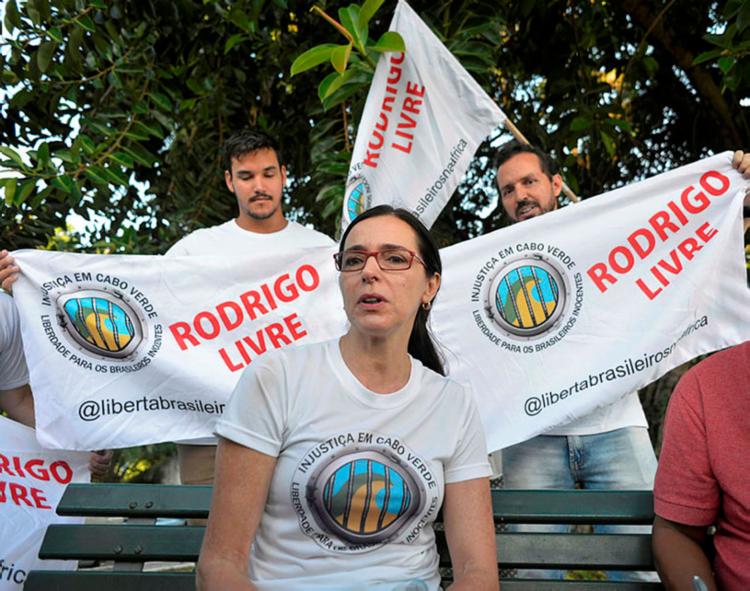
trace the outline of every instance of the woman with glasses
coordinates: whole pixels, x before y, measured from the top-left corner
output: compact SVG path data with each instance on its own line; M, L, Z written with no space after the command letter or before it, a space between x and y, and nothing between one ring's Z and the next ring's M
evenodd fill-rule
M438 558L432 524L441 508L454 572L453 589L489 590L498 588L494 534L488 479L490 473L479 417L469 391L444 377L442 362L426 328L429 311L440 285L441 265L438 248L424 226L408 211L381 205L362 214L346 228L335 259L344 306L350 325L347 334L331 342L288 349L268 355L245 370L217 427L220 438L215 488L208 526L198 566L198 589L223 589L430 590L439 589Z

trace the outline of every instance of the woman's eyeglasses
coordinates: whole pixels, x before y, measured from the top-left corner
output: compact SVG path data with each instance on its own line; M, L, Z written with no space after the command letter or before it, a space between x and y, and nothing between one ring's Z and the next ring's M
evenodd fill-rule
M334 254L334 259L337 270L343 272L352 272L362 270L365 266L369 257L374 257L380 269L386 271L395 271L408 270L412 265L415 259L424 266L426 266L423 260L414 252L408 249L400 247L401 248L390 248L377 251L351 250L340 252Z

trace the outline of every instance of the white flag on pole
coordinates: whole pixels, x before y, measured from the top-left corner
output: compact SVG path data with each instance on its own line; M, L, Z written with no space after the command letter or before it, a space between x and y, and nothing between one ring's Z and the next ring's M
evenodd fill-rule
M404 38L406 53L385 53L379 60L358 130L345 196L342 223L345 227L356 215L373 206L386 203L412 210L429 228L435 220L462 178L478 146L492 130L505 120L506 116L404 0L400 0L389 29L398 33Z

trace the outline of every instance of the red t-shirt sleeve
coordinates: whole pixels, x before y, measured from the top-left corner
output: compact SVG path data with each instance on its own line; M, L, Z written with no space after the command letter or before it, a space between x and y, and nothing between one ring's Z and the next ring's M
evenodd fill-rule
M700 382L696 371L690 371L680 381L671 398L667 412L664 436L654 488L654 503L655 513L665 519L686 525L703 526L714 523L720 506L720 489L711 466L711 455L705 427L705 412Z

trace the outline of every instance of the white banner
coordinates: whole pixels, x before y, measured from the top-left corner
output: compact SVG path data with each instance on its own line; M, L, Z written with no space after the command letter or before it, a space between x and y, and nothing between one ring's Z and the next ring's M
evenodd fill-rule
M653 381L672 368L699 355L750 339L750 292L747 287L743 251L742 202L747 183L732 167L728 152L443 250L444 277L433 315L433 329L447 352L451 376L473 386L491 451L505 447L582 416Z
M20 591L31 569L75 570L77 561L42 561L36 557L47 526L51 523L81 523L82 519L56 516L55 509L67 484L71 482L84 482L89 480L88 453L51 451L42 449L37 442L32 429L0 416L0 591Z
M387 53L380 57L358 129L343 207L342 225L346 226L356 215L373 206L386 203L412 210L429 228L435 220L460 182L478 146L490 132L505 120L506 116L404 0L400 0L389 29L400 33L405 43L406 53Z
M433 314L433 329L446 352L451 376L474 387L491 450L507 446L584 415L658 378L671 368L695 356L750 339L750 303L744 270L741 191L748 184L730 167L731 154L726 153L443 250L443 283ZM14 288L36 403L38 437L43 446L73 449L101 449L209 436L242 369L268 350L334 338L344 332L346 322L331 255L335 249L326 247L236 258L79 255L25 250L15 254L24 273Z
M334 247L318 247L232 258L90 255L24 250L13 254L24 271L13 290L22 320L22 332L34 397L38 440L44 447L82 450L120 447L210 436L242 369L264 353L283 347L326 340L344 333L345 318L332 257Z

